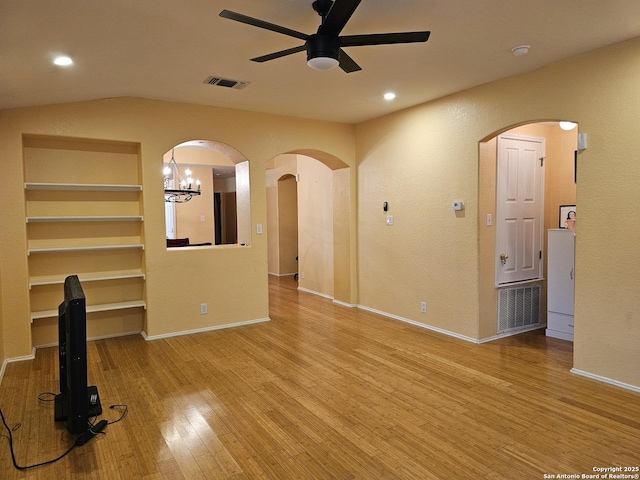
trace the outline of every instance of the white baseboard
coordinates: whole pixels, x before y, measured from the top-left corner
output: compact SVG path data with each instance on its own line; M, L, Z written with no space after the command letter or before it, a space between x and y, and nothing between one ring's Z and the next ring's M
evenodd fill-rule
M357 308L358 305L356 304L351 304L338 300L337 300L334 298L332 302L342 306L350 308Z
M269 275L277 277L293 276L297 274L297 272L291 273L280 273L268 272L268 276Z
M31 355L29 355L18 357L9 358L5 359L0 370L0 385L1 383L8 363L16 362L21 361L31 360L35 359L36 348L33 346Z
M432 331L456 338L469 342L479 344L479 340L473 338L435 327L431 326L412 320L375 309L361 305L357 305L358 308L409 324Z
M332 300L334 299L331 295L325 294L315 291L301 287L298 287L297 290L300 291L311 294L315 295Z
M486 343L500 339L530 331L544 328L545 324L540 324L532 326L526 327L490 337L479 339L473 338L436 327L428 325L412 320L392 314L371 308L361 305L356 305L356 307L365 310L390 318L414 325L418 327L422 328L463 340L471 343L478 344Z
M264 318L234 323L201 328L176 332L172 332L167 334L156 335L148 336L144 330L141 334L145 340L149 341L180 336L211 331L255 324L271 321L269 317Z
M635 392L640 393L640 386L636 386L598 375L583 371L578 369L572 368L570 372L587 378L605 383L612 385Z

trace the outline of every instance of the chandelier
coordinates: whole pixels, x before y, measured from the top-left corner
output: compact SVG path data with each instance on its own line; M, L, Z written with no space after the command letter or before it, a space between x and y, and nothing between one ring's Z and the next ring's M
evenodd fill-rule
M170 162L163 170L164 180L164 192L165 202L178 203L184 203L190 201L195 196L201 195L201 186L199 178L195 182L196 189L193 189L194 183L192 178L190 169L185 169L186 178L182 176L174 157L174 149L172 149L172 154Z

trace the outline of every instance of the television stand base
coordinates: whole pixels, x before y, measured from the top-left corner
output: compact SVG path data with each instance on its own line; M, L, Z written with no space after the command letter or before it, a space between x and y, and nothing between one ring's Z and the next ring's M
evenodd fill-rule
M87 389L87 393L88 407L87 418L97 417L102 414L102 409L98 391L96 386L89 386ZM68 420L68 404L64 399L64 394L59 394L55 396L54 403L54 422L60 422Z

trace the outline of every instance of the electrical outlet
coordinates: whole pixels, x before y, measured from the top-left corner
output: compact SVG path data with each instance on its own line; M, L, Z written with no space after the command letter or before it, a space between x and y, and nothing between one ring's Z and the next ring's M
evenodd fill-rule
M425 302L421 302L421 313L427 313L427 303Z
M203 315L208 313L208 307L207 303L203 303L201 304L200 305L200 314Z
M303 272L300 273L300 278L304 279L305 277L305 273Z

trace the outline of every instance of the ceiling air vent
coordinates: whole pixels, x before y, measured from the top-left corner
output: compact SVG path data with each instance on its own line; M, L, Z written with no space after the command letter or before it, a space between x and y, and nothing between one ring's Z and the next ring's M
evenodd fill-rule
M223 87L235 89L243 89L251 82L233 80L215 76L208 76L203 83Z

